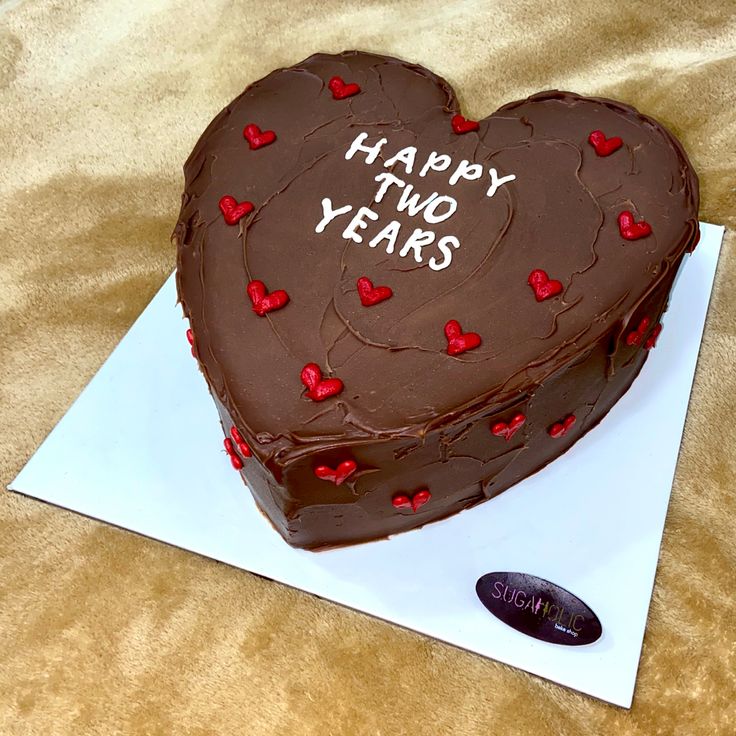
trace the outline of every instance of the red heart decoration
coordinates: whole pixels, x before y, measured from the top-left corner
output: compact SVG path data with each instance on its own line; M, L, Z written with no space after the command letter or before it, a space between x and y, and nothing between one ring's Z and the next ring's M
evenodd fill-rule
M229 457L231 463L234 469L239 470L243 469L243 463L240 457L235 453L232 441L230 438L225 438L224 442L224 446L225 450Z
M641 320L637 328L628 333L626 339L626 344L629 346L640 345L644 334L648 328L650 321L649 317L645 316Z
M343 79L338 76L334 76L328 81L328 86L332 93L334 99L341 100L360 93L361 89L359 85L355 83L345 83Z
M540 269L535 269L530 274L528 278L528 283L532 288L535 294L536 299L539 303L544 300L555 296L563 291L563 285L559 280L550 279L545 271Z
M366 307L375 305L389 298L393 295L392 288L385 286L374 287L370 279L366 277L360 277L357 282L357 288L361 303Z
M644 346L646 350L652 350L656 345L657 340L662 330L662 324L658 323L647 340Z
M426 489L423 489L410 496L406 494L398 494L392 497L392 505L398 509L411 509L415 514L418 509L429 501L431 497L430 491Z
M597 130L590 133L588 139L589 143L593 146L598 156L604 157L609 155L619 149L623 144L622 138L615 136L607 138L601 130Z
M316 466L313 473L319 478L323 480L330 481L337 485L341 485L345 480L357 470L357 465L354 460L350 459L341 462L335 469L325 465Z
M633 214L629 211L624 211L618 215L618 220L619 230L622 237L628 240L635 240L646 237L651 234L652 230L651 226L645 221L635 222Z
M240 220L254 209L254 205L250 201L245 201L238 203L236 199L229 195L224 195L219 202L219 207L224 217L225 222L229 225L236 225Z
M286 291L282 290L278 290L268 293L264 283L259 280L253 280L247 286L247 293L253 305L252 309L258 316L263 316L267 313L284 307L289 301L289 297Z
M249 447L244 441L237 428L233 425L230 430L230 434L233 440L237 444L239 452L245 457L251 457L252 453Z
M477 347L481 344L481 340L480 335L474 332L463 333L460 325L457 320L450 320L445 324L444 331L448 342L447 353L452 356L455 356Z
M342 392L344 388L343 382L339 378L322 379L322 372L319 366L313 362L305 365L301 372L301 381L308 389L305 395L314 401L321 401L336 395Z
M255 150L263 146L269 145L276 140L276 135L274 131L270 130L263 131L256 125L251 123L245 126L243 131L243 135L248 142L251 149Z
M451 118L451 125L454 132L459 135L479 130L479 122L474 120L468 119L458 113Z
M191 328L186 330L186 336L189 343L191 347L191 353L193 357L196 357L196 351L194 345L194 337Z
M518 430L525 422L526 418L523 413L519 413L514 415L509 422L500 421L493 424L491 428L492 434L502 437L508 442Z
M548 430L549 435L554 438L558 438L564 436L568 431L576 422L576 417L572 414L567 416L563 421L554 423Z

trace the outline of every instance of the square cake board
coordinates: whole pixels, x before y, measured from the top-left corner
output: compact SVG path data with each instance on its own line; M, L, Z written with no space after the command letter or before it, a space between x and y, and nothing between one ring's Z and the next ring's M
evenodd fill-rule
M703 224L700 244L681 269L656 349L652 351L638 379L601 423L562 457L493 500L440 522L382 541L318 553L289 548L263 516L224 453L219 419L204 380L190 354L172 275L55 428L8 488L284 583L535 674L626 708L631 705L666 513L724 228ZM566 588L586 602L600 618L604 633L596 643L577 647L551 644L525 636L493 617L476 597L475 583L482 574L495 571L529 572ZM161 453L161 437L176 438Z

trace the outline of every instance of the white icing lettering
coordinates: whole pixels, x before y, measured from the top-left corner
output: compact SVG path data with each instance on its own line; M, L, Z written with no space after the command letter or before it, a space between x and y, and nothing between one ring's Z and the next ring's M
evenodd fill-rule
M387 225L373 238L369 242L369 246L373 248L377 247L381 241L387 240L386 251L387 254L393 254L401 225L398 221L394 220Z
M452 261L452 250L447 246L451 246L455 249L457 249L461 246L459 240L453 236L444 236L437 242L437 247L443 255L443 260L438 262L436 258L433 255L429 260L429 268L435 271L439 271L448 267Z
M483 175L484 168L480 164L472 163L467 160L462 160L452 175L449 180L449 185L454 186L461 178L469 181L480 179Z
M508 182L515 180L516 176L512 174L499 178L496 168L490 168L489 173L491 180L491 185L487 191L485 196L493 197L499 187Z
M434 192L422 202L420 202L420 194L416 194L412 195L413 185L407 185L404 189L397 205L397 211L402 212L407 209L409 216L415 216L420 213L423 208L427 207L432 201L438 197L438 193Z
M350 239L357 243L362 243L363 239L361 235L358 234L357 229L367 229L366 217L372 220L379 220L379 215L366 207L360 207L342 234L343 239Z
M412 172L417 152L417 148L413 146L409 146L402 149L384 163L384 167L389 168L399 162L403 163L407 174L411 174Z
M451 164L451 157L446 154L440 154L434 151L429 154L429 155L425 164L421 170L419 176L424 177L431 169L439 172L447 170Z
M380 187L374 198L375 202L381 202L387 191L392 184L394 184L399 187L405 187L405 182L388 172L382 172L375 177L375 181L380 182Z
M377 142L370 146L363 145L363 143L368 137L368 132L362 132L354 140L345 155L345 160L350 160L358 152L362 152L367 154L365 163L370 164L374 163L382 148L387 142L387 138L382 138Z
M323 217L317 225L315 229L315 233L322 233L330 222L340 215L348 212L352 210L352 205L347 205L333 209L331 198L323 198L322 203Z
M431 244L435 238L435 234L431 231L426 231L417 227L409 237L399 253L399 257L405 257L413 248L414 252L414 258L417 263L422 263L421 249L426 246Z
M436 224L448 219L454 214L457 209L458 204L456 199L446 195L442 195L437 197L431 201L425 207L423 214L425 221L430 224ZM437 208L443 204L448 204L448 210L441 214L436 214Z
M434 172L432 181L438 178L434 174L444 172L443 177L451 188L463 181L470 183L483 179L486 170L490 178L490 184L485 193L487 197L493 197L501 186L517 179L514 173L501 177L496 169L464 158L456 164L450 155L432 150L422 164L417 146L405 146L389 157L382 153L389 139L383 138L369 142L369 132L362 132L357 134L345 153L345 161L356 157L368 165L374 164L381 157L383 164L375 178L376 190L372 200L377 203L384 202L394 186L397 190L395 198L390 197L391 205L386 208L413 218L420 216L429 227L448 221L458 210L459 204L457 198L434 191L428 194L416 190L414 185L404 180L418 169L420 178ZM367 240L370 248L382 248L388 255L396 252L402 232L402 220L374 212L371 207L348 204L338 207L329 197L321 199L322 216L315 228L315 233L323 233L334 220L350 213L351 217L342 233L344 239L360 244ZM402 258L413 255L415 263L428 265L431 271L440 271L448 268L461 244L459 239L452 235L441 236L432 229L426 230L416 227L404 242L397 254ZM400 165L407 176L403 180L393 173ZM378 232L372 236L371 222L379 221ZM477 185L479 194L485 185L482 181ZM435 246L429 250L424 250L431 245Z

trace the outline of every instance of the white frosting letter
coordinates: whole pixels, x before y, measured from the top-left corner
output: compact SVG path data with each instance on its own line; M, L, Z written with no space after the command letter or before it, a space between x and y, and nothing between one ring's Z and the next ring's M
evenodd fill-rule
M422 177L426 176L429 170L444 171L451 165L451 157L446 154L439 154L433 151L430 154L425 164L422 168L419 175Z
M410 195L413 190L413 185L407 185L404 190L397 205L397 211L402 212L408 209L409 216L416 216L425 207L438 197L438 193L434 192L426 199L423 202L419 203L420 195L418 194Z
M382 138L376 143L371 146L366 146L362 144L368 137L368 132L362 132L354 140L345 155L345 159L349 160L354 156L356 152L363 152L367 154L365 163L370 164L374 163L379 154L382 147L387 142L387 138Z
M393 183L399 187L405 187L405 182L388 172L382 172L375 177L375 181L380 182L380 187L374 198L374 201L381 202L387 191Z
M379 215L366 207L360 207L342 234L343 238L352 240L357 243L362 243L363 239L357 232L358 229L367 229L367 224L364 218L368 218L372 220L379 220Z
M417 152L417 148L413 146L409 146L402 149L384 163L384 167L388 168L401 161L404 164L406 173L408 174L412 173L413 168Z
M374 238L369 241L369 246L373 248L377 247L382 240L387 240L386 253L391 255L395 250L395 245L401 226L397 220L392 221L377 234Z
M399 257L404 257L408 254L410 250L414 249L414 258L417 263L422 263L421 249L434 241L436 235L431 231L424 231L417 227L409 237L399 253Z
M429 259L429 266L431 270L439 271L448 267L452 261L452 252L448 246L451 245L454 249L458 249L460 246L459 240L453 236L445 236L438 241L437 246L442 253L444 257L443 261L438 262L434 256Z
M448 181L450 185L454 185L462 178L470 181L480 179L483 174L483 166L471 162L467 160L462 160Z
M429 202L425 208L423 214L424 220L430 224L435 224L446 220L454 214L458 205L457 200L447 195L442 195ZM448 209L445 213L439 214L435 214L437 208L443 204L448 204Z
M332 206L332 202L330 198L323 198L322 203L323 217L317 225L315 229L315 233L322 233L330 222L340 215L348 212L352 209L352 205L345 205L345 206L333 209Z
M512 174L499 179L495 168L490 168L489 172L491 180L491 185L486 194L489 197L493 197L499 187L505 183L515 180L516 176Z

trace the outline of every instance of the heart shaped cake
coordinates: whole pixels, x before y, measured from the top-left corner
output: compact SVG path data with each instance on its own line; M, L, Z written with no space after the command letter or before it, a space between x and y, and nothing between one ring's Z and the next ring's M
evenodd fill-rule
M506 105L480 122L463 117L450 84L426 69L397 59L357 52L319 54L252 84L210 123L185 165L185 193L173 238L178 250L177 290L190 326L187 335L221 416L228 458L245 479L261 509L290 544L309 549L381 538L440 519L495 496L554 460L601 420L632 383L655 344L675 275L698 238L698 181L680 144L662 125L622 103L552 90Z

